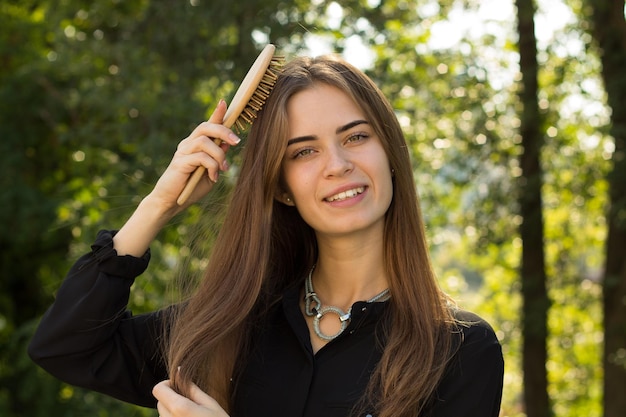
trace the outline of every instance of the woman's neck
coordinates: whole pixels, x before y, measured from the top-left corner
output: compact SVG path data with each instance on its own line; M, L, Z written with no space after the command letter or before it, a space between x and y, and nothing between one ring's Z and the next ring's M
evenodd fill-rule
M312 278L313 287L323 304L336 306L345 309L349 308L354 302L370 299L388 287L388 279L383 263L383 256L382 237L375 239L318 239L319 257Z

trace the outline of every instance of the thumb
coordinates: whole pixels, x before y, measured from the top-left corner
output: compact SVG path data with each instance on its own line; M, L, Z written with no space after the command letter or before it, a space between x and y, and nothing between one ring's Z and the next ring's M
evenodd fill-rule
M219 403L213 398L199 388L196 384L192 383L190 389L189 395L189 399L197 404L205 407L211 410L216 411L221 411L225 413Z
M227 108L226 102L222 99L220 99L215 109L211 115L209 119L209 122L218 124L222 124Z

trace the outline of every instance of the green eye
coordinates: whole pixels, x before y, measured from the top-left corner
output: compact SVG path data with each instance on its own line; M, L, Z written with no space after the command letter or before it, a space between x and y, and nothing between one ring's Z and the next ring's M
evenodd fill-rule
M353 142L357 142L365 139L369 136L364 133L358 133L350 136L347 140L348 143Z
M313 150L308 148L297 151L297 152L294 153L293 158L298 158L307 156L313 153Z

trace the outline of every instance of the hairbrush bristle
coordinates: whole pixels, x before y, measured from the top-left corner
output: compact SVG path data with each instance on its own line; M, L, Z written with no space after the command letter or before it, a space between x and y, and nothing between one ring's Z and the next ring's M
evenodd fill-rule
M223 126L232 129L239 134L252 124L268 98L277 80L284 62L284 57L274 55L275 45L268 44L263 49L253 64L237 90L223 118ZM176 203L182 206L187 201L197 184L205 174L206 170L203 166L198 166L188 180ZM220 143L220 139L214 139L215 143Z
M270 63L257 87L239 116L234 123L233 128L239 135L252 124L263 107L273 88L284 62L284 57L280 56L275 56L271 59Z

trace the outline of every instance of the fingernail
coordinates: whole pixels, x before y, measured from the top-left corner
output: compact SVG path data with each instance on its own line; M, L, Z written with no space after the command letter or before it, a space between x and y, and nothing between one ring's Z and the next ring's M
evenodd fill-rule
M213 183L217 183L219 177L219 173L217 171L215 172L209 172L209 178Z
M236 135L233 133L229 133L228 137L234 142L237 144L240 143L241 139Z

